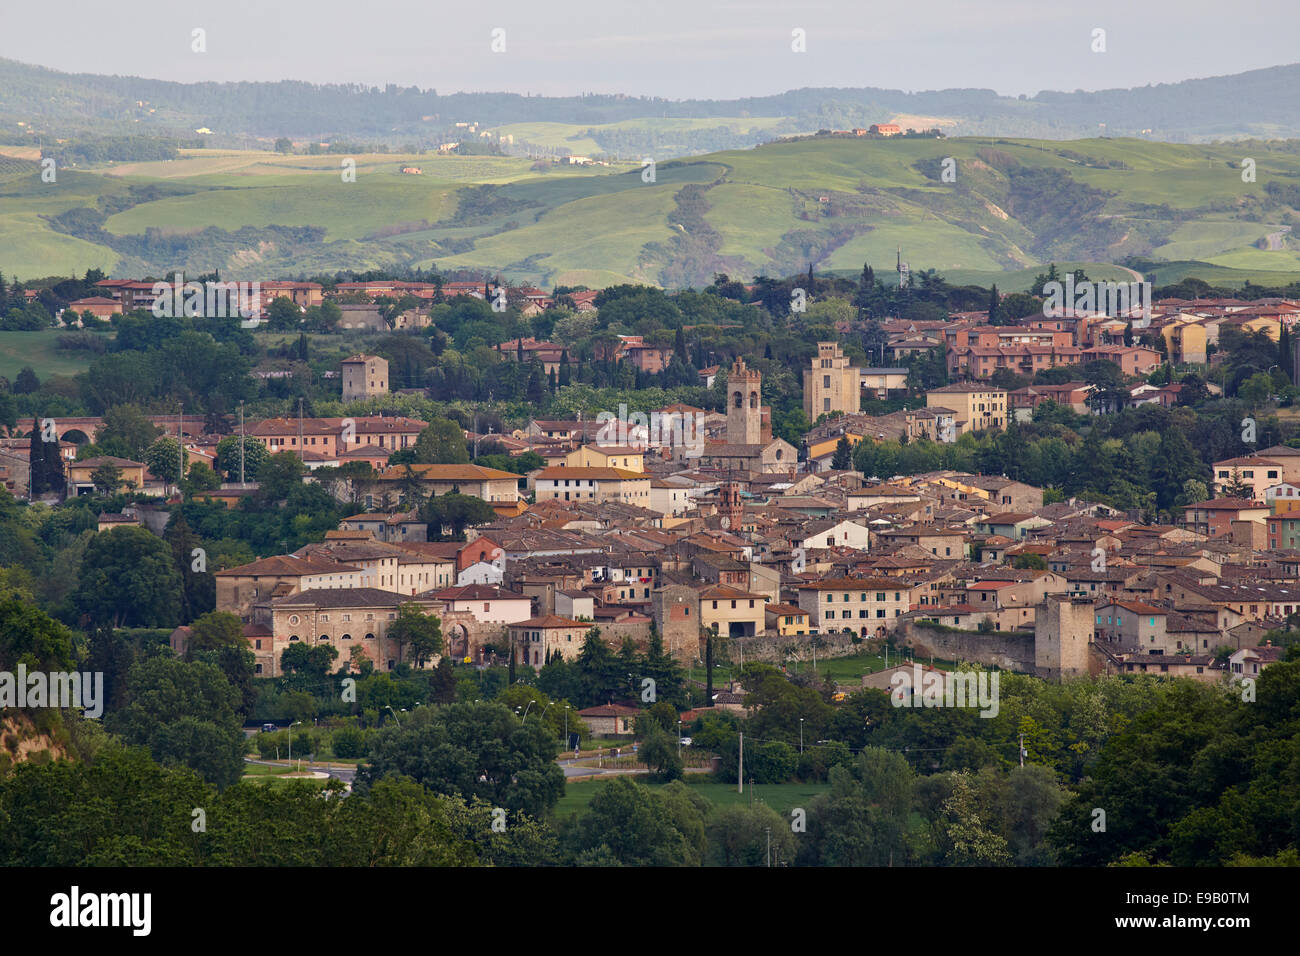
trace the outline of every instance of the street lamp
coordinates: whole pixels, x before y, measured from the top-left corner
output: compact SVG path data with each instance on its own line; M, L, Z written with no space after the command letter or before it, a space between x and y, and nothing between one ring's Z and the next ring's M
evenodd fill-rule
M400 720L397 716L397 712L389 705L385 705L385 708L393 714L397 726L400 730ZM403 708L403 713L405 710Z
M540 712L539 717L539 722L543 720L547 709L555 702L549 701L544 707L542 712Z
M801 717L799 718L800 724L800 753L802 754L804 749L803 738L803 727L805 718Z
M288 759L291 764L292 762L292 728L301 724L301 721L297 721L290 724L288 731Z
M567 749L568 741L568 733L567 729L568 713L570 708L570 704L566 701L565 706L565 746Z

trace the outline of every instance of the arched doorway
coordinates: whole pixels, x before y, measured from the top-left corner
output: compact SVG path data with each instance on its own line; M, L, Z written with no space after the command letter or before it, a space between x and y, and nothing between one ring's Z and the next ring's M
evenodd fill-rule
M458 623L451 625L447 635L448 654L453 662L460 663L469 653L469 636L466 627Z

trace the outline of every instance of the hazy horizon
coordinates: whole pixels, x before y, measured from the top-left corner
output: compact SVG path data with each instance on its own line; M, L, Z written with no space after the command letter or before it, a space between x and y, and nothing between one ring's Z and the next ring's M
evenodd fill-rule
M360 7L344 0L281 0L274 11L249 0L176 6L163 0L137 0L125 18L119 8L82 0L67 0L54 20L45 7L0 8L0 56L64 72L134 76L178 82L292 81L432 88L440 93L496 91L561 97L592 93L684 99L735 99L813 87L875 87L912 92L958 88L991 89L1004 96L1140 87L1251 71L1298 62L1292 38L1300 25L1300 8L1283 0L1260 0L1249 17L1204 1L1151 0L1136 10L1131 2L1096 0L1086 14L1024 0L1004 0L975 7L957 0L928 0L868 13L850 0L821 0L797 6L754 0L702 4L667 0L656 10L624 2L571 10L506 0L470 10L443 11L396 0L375 0ZM206 30L206 53L191 51L192 29ZM806 31L805 53L791 51L793 30ZM1105 29L1106 52L1093 52L1093 29ZM496 27L505 30L505 52L491 50ZM1270 29L1256 29L1265 15Z

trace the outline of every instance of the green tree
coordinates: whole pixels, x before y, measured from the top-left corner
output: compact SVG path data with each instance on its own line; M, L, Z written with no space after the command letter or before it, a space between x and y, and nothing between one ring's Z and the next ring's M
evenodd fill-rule
M1152 488L1156 493L1159 507L1166 510L1173 506L1188 479L1203 480L1207 476L1208 470L1201 461L1181 429L1169 428L1162 432L1156 461L1152 474Z
M182 508L175 511L163 535L171 551L173 562L181 581L180 600L180 617L182 622L187 622L215 608L215 580L206 565L208 560L200 538L191 530Z
M170 548L162 539L142 527L117 527L91 537L82 559L76 589L71 599L79 612L87 615L93 624L105 624L117 627L173 627L177 622L181 583Z
M226 611L212 611L196 619L189 625L190 631L189 639L185 660L192 661L197 653L229 647L249 648L248 640L243 634L243 626L238 616Z
M290 450L271 455L257 467L256 477L259 487L259 496L267 501L276 502L288 499L293 490L302 484L301 480L307 469L302 460Z
M190 766L211 783L223 788L238 782L243 770L244 737L238 713L242 703L240 695L215 665L205 662L188 663L161 655L136 662L127 677L127 706L107 718L108 730L120 734L128 744L146 746L161 764Z
M216 795L192 769L160 767L144 750L109 741L91 761L58 760L43 764L23 761L0 784L0 862L7 866L38 867L194 866L199 862L200 837L192 832L192 808L210 806Z
M678 779L684 774L684 762L680 754L678 741L655 724L642 738L639 747L639 757L654 774L658 780L667 782Z
M800 844L799 861L827 866L879 866L906 862L908 853L908 817L911 811L914 781L913 773L903 755L869 746L849 765L832 767L829 774L831 790L812 801L807 813L808 839Z
M57 671L70 670L75 662L72 633L63 625L18 597L6 596L0 603L0 670L12 673L20 662L30 671Z
M952 794L944 804L938 827L940 847L945 864L959 866L997 866L1011 864L1011 855L1006 840L986 825L977 805L976 796L967 772L954 774Z
M708 804L677 780L656 792L622 775L614 778L595 795L568 835L568 843L578 865L673 866L699 866L705 846L704 820Z
M217 447L217 469L224 474L227 481L236 482L241 481L241 457L242 459L244 479L248 483L254 481L259 468L270 456L270 452L259 439L249 436L241 437L237 434L219 440Z
M154 476L161 479L168 485L176 485L180 480L182 463L180 459L181 451L177 441L170 437L162 437L147 448L142 460Z
M465 528L496 521L497 514L488 503L480 498L452 492L431 498L425 503L421 511L422 520L428 523L430 537L440 540L463 540Z
M221 477L204 461L193 461L187 469L182 491L188 497L198 492L217 490L221 484Z
M776 865L795 860L796 843L790 820L764 804L759 803L752 806L727 806L717 808L707 820L705 866L763 867L769 864Z
M417 462L427 464L464 464L470 461L467 442L460 426L448 419L435 419L418 436L415 448Z
M281 296L273 299L267 309L268 328L275 331L290 331L296 329L303 319L303 312L287 297Z
M125 458L134 461L142 461L146 451L159 437L161 430L153 424L138 406L126 404L112 407L106 410L103 416L103 424L96 435L95 448L99 454Z
M40 388L41 383L33 369L29 366L24 366L16 377L11 390L17 395L36 393Z
M419 707L402 720L400 727L394 722L381 730L372 745L370 764L356 778L362 790L389 775L407 775L436 792L486 800L492 806L539 818L555 805L564 790L564 773L555 762L556 742L539 722L522 722L505 706L492 702Z
M432 657L441 653L443 647L440 620L436 615L424 612L418 604L406 603L399 607L396 619L388 625L387 637L398 645L398 662L403 661L404 651L409 645L416 665L421 666Z
M110 496L116 493L118 489L124 482L122 469L110 462L99 466L92 471L90 477L97 492L103 496Z
M843 434L838 441L832 459L831 466L833 470L841 471L850 469L852 465L852 447L847 436Z

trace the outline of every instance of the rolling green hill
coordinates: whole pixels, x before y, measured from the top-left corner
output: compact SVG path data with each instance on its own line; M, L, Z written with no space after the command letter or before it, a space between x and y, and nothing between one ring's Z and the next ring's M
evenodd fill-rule
M1300 201L1300 142L1181 145L1122 139L1054 141L971 138L864 138L820 136L660 163L651 172L634 163L581 167L494 156L357 155L355 183L342 181L339 156L283 156L260 151L182 150L180 159L60 172L56 183L41 183L36 162L0 157L0 272L27 277L103 267L119 276L219 269L229 278L305 275L324 270L413 266L476 270L543 285L647 282L672 287L707 285L713 273L787 275L809 267L854 273L865 263L889 273L900 251L913 270L935 268L953 281L995 281L1005 290L1027 285L1043 262L1151 264L1163 282L1199 271L1225 284L1266 277L1283 284L1300 272L1300 256L1288 230ZM1256 180L1243 183L1241 161L1255 162ZM421 175L401 174L403 166L420 166Z

